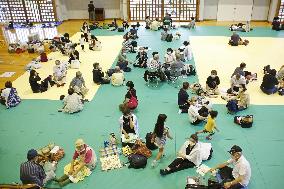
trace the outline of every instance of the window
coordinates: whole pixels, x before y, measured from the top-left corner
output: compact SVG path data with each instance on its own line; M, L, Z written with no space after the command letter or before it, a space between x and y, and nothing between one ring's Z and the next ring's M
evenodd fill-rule
M145 20L145 16L149 16L151 20L157 18L161 20L164 16L167 13L171 14L172 19L175 21L186 21L190 20L191 17L197 18L198 0L130 0L129 3L129 17L131 21L136 21Z
M31 22L49 22L56 21L55 17L54 0L1 0L0 3L0 22L5 22L12 21L15 23L22 23L27 21L28 20Z
M281 22L284 21L284 0L281 0L281 4L280 4L278 17L279 17Z

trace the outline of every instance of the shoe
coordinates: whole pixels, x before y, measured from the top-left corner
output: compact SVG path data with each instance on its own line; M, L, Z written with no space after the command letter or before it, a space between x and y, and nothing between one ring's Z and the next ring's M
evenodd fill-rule
M165 176L167 174L165 170L166 169L160 169L160 172L161 176Z
M153 161L151 165L153 168L157 166L157 160L153 160Z
M178 114L181 114L182 112L181 108L180 110L179 108Z
M209 136L208 137L207 135L206 140L211 140L213 138Z
M58 109L58 112L62 112L64 110L62 109Z

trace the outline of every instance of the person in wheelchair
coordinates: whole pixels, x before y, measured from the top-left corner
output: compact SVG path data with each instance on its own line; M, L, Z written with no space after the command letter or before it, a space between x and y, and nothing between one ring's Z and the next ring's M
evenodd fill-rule
M166 80L165 79L165 76L163 72L161 70L161 62L159 60L159 56L158 52L153 52L152 54L153 58L150 58L149 62L147 64L147 69L144 74L144 79L147 83L149 79L150 80L158 78L162 81Z
M166 76L169 81L173 79L173 78L177 78L182 75L182 72L184 65L181 59L181 57L178 53L176 56L176 60L171 64L170 63L170 67L165 70L164 72Z

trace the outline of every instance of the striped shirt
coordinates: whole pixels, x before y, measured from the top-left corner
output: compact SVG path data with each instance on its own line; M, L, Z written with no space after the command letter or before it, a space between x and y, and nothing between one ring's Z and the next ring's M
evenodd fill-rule
M40 186L43 186L43 180L46 176L44 171L41 165L38 164L32 161L28 161L26 162L21 164L20 171L20 178L23 184L36 184Z

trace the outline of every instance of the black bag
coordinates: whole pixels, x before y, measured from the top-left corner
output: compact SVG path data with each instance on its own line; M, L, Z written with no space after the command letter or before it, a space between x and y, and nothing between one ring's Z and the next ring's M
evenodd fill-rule
M252 127L253 121L253 115L247 115L245 116L235 116L234 119L234 123L238 124L239 125L243 128L248 128Z
M168 34L166 38L167 43L168 42L172 42L173 36L172 34Z
M148 149L152 150L156 150L158 147L153 143L151 143L152 135L151 131L150 133L147 133L145 138L146 140L146 145Z
M124 32L124 28L118 28L118 32Z
M188 184L187 184L185 188L186 189L208 189L208 187L204 185Z
M203 107L199 110L198 111L199 115L203 117L207 117L209 113L209 111L205 106L201 106Z
M138 154L134 154L132 155L131 155L128 157L130 165L129 164L128 168L132 168L136 169L145 168L147 164L147 158L145 156Z
M133 47L137 47L137 41L132 41L131 44Z

